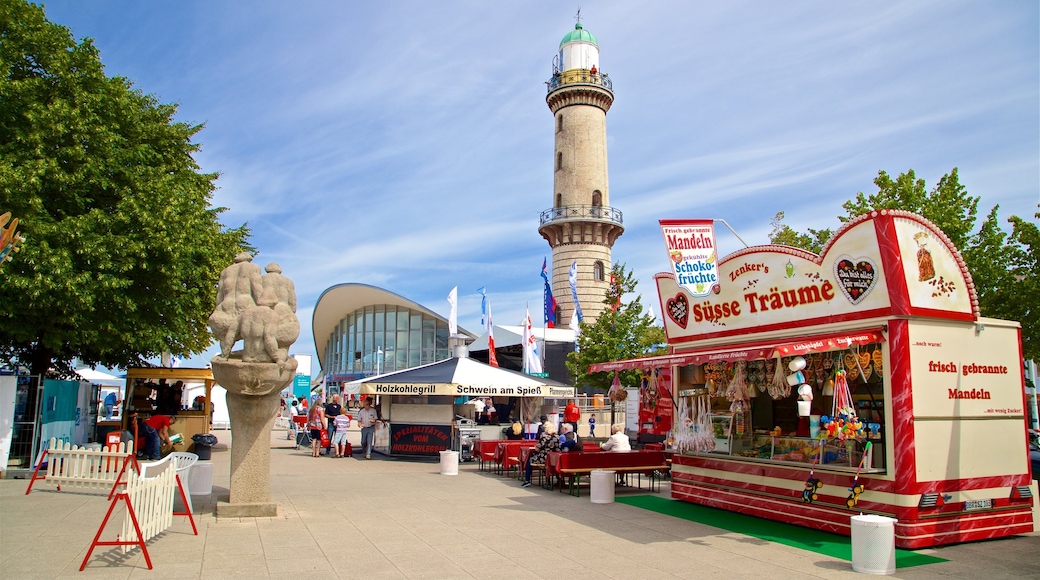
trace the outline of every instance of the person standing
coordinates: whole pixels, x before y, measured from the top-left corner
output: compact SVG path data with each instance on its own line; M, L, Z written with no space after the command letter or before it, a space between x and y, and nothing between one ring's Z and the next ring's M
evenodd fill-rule
M494 405L493 401L490 397L485 400L485 414L487 418L487 424L498 424L497 411Z
M295 439L297 435L297 426L296 417L305 415L305 412L301 410L298 400L293 399L289 408L290 428L290 432L287 436L287 439Z
M170 437L169 428L172 424L176 422L176 416L168 416L160 414L156 414L143 421L145 444L145 458L149 460L157 460L161 459L161 443L164 439L168 445L172 446L172 441Z
M347 456L347 449L348 445L347 438L347 433L350 423L350 415L344 412L336 416L334 420L335 433L331 440L332 447L335 449L335 457L342 457Z
M118 398L115 392L111 392L104 398L105 420L111 420L113 416L113 411L118 401Z
M327 430L330 441L330 447L326 447L326 456L331 456L334 445L331 441L337 431L335 420L342 412L339 395L333 395L331 402L325 405L324 410L324 415L327 422Z
M588 419L589 431L589 437L594 439L595 435L595 431L597 419L596 414L592 413Z
M321 433L324 428L324 413L323 406L316 400L310 407L307 423L310 433L312 453L312 457L319 457L321 445Z
M577 431L578 423L580 419L580 409L576 404L575 399L570 399L564 410L564 421L571 424L571 426L576 433Z
M370 396L364 399L362 408L358 413L358 422L361 428L361 444L366 459L371 459L371 454L373 443L375 427L379 419L378 411L372 407L372 400Z

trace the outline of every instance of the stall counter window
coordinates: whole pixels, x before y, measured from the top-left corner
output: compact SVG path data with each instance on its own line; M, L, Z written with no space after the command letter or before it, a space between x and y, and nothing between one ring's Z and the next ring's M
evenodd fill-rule
M864 468L870 472L884 472L885 462L881 435L885 414L883 347L881 343L868 343L847 349L812 353L805 356L685 365L678 369L676 389L683 404L669 446L682 454L708 453L775 462L814 463L826 468L859 469L867 441L872 441L873 452ZM839 373L843 374L860 427L847 437L832 418L836 416L834 386ZM800 372L813 391L810 415L799 418L796 404L799 397L796 388L788 383L789 366L794 358L801 358L805 366ZM701 436L702 443L692 442L702 428L711 430L712 446L707 433Z
M123 428L135 438L137 452L143 450L143 436L139 422L155 414L175 415L178 420L170 427L170 434L175 443L173 451L194 451L193 435L210 433L211 413L211 392L215 382L210 369L172 368L130 368L126 377L126 395L122 414Z

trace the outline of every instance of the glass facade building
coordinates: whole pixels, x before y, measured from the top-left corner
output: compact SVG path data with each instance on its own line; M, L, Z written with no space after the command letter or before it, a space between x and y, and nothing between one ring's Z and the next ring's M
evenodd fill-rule
M443 360L451 356L448 327L446 322L422 312L399 306L379 304L356 309L342 318L330 334L325 356L327 375L368 375L401 370Z
M314 310L312 324L316 351L322 371L329 385L336 385L370 375L403 370L447 359L453 355L447 319L417 303L392 292L370 285L354 283L344 283L329 288L320 296ZM462 342L468 344L477 337L459 326L458 332Z

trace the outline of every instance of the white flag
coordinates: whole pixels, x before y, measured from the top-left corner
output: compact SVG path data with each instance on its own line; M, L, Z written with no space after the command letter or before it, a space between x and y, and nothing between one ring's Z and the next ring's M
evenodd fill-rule
M523 328L523 366L527 374L542 372L542 366L537 347L537 340L534 334L531 320L529 314L529 309L525 309L525 316Z
M449 336L457 336L457 286L452 289L447 297L447 299L450 305L450 312L448 322L449 332Z
M579 323L583 320L583 315L579 299L578 300L577 281L577 261L573 261L568 273L569 285L572 293L573 307Z
M578 319L578 314L576 313L572 313L572 317L569 326L574 332L574 349L576 353L579 349L578 344L578 339L580 332L580 323Z

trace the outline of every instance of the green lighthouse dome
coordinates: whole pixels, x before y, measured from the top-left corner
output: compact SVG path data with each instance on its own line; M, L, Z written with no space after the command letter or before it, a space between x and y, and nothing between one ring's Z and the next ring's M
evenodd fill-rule
M595 36L591 33L583 29L581 22L580 21L575 24L575 29L564 36L560 43L560 47L570 42L579 41L588 42L598 46Z

